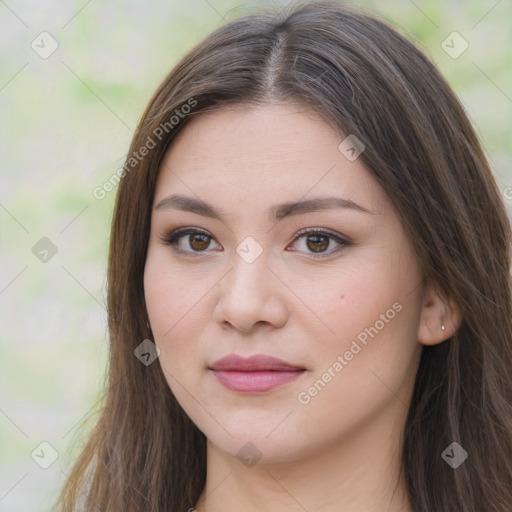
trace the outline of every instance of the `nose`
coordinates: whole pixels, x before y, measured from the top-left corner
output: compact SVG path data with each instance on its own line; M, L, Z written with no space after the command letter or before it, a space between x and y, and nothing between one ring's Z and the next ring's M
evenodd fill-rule
M281 328L287 321L289 312L284 295L286 292L286 288L278 277L268 268L266 259L262 255L250 264L235 253L233 267L219 283L219 296L213 314L213 319L224 329L232 327L244 333L250 333L257 324L268 324L275 328Z

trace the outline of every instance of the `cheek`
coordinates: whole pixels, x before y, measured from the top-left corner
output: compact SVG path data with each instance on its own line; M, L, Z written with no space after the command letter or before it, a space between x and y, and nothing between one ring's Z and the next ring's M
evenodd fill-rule
M197 365L201 359L197 345L194 341L199 339L199 331L195 332L199 323L192 318L198 309L193 307L198 301L191 296L193 292L183 284L183 280L175 273L169 273L164 267L147 261L144 277L144 288L147 310L154 342L161 352L158 359L161 369L171 391L182 406L187 404L190 399L185 390L194 389L196 385L197 372L191 372L190 368Z
M343 290L332 295L337 299L338 311L331 316L332 326L338 335L330 337L330 343L318 344L313 357L314 369L310 377L298 391L297 398L306 431L321 431L326 438L335 437L348 432L389 405L401 409L408 399L407 392L413 384L420 353L411 328L417 320L416 310L412 304L408 303L398 294L367 296L365 302L360 302L361 296ZM326 411L330 421L325 421Z
M169 261L159 251L149 252L144 273L144 291L147 310L154 336L163 341L168 338L172 338L183 329L187 319L194 314L194 305L198 303L202 286L192 285L185 274L171 265ZM207 284L202 287L207 291Z
M173 373L185 374L190 361L198 357L196 354L197 348L194 341L200 338L200 328L202 324L200 317L201 312L200 291L197 286L187 286L184 277L178 272L169 272L168 266L155 259L148 259L144 275L144 289L146 305L154 341L161 352L159 359L163 368Z
M421 300L418 287L414 284L420 279L413 259L406 252L401 252L398 257L392 252L386 258L378 257L373 254L367 258L360 258L358 263L351 266L349 271L337 273L323 289L325 293L312 297L316 312L327 328L321 331L326 333L317 344L318 365L315 369L315 377L320 376L337 361L338 356L344 356L343 371L338 373L350 374L352 379L359 380L363 372L367 379L370 369L377 372L385 368L385 373L393 377L393 372L402 373L406 370L416 347L416 333L420 312ZM397 269L397 262L401 262L401 268ZM347 371L348 367L356 371Z
M323 292L308 296L308 302L312 304L311 310L325 324L326 338L336 344L336 340L353 338L366 328L373 326L378 320L380 329L380 315L385 314L385 320L396 317L396 305L394 310L392 305L404 296L401 283L395 279L389 279L389 272L385 272L381 269L364 268L338 274L332 277L323 289Z

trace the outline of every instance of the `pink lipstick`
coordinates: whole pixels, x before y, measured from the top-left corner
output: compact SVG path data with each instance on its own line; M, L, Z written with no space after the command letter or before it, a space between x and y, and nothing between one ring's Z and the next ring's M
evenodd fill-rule
M289 383L303 374L306 370L303 368L273 357L264 355L256 355L246 358L239 356L235 354L231 354L213 363L210 368L219 382L229 390L245 393L260 393L272 390Z

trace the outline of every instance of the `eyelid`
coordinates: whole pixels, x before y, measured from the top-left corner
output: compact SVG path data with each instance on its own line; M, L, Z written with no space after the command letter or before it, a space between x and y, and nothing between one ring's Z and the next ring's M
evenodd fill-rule
M326 236L337 243L338 247L328 252L315 253L311 252L305 254L314 258L326 258L353 244L350 238L326 228L314 227L300 229L292 239L292 243L308 235L312 235L317 234ZM177 242L182 238L188 235L195 234L202 234L215 241L215 238L208 231L201 228L197 228L192 226L185 226L168 231L159 237L164 244L172 246L173 250L178 253L193 257L201 257L209 252L208 250L200 251L185 251L177 247ZM300 251L292 251L295 252L302 252Z
M160 240L166 245L171 246L176 253L182 254L193 257L200 257L205 255L208 251L185 251L177 247L177 243L181 237L192 234L202 234L214 240L214 238L208 231L191 226L187 226L168 231L166 231L163 235L159 236Z
M310 227L308 228L303 228L297 232L293 241L302 236L307 234L318 233L327 235L341 243L350 244L354 243L350 238L335 231L325 228Z
M302 238L307 235L316 234L324 235L333 240L338 244L338 247L328 252L320 253L305 253L309 256L317 259L322 258L326 258L333 255L338 253L346 247L353 245L352 241L347 237L329 229L325 228L313 228L304 228L298 231L295 236L292 242L296 242L298 239Z

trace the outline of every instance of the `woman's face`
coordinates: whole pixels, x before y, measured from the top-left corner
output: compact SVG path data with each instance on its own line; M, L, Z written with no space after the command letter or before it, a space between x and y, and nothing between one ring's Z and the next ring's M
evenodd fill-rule
M218 451L261 462L291 461L340 446L355 434L366 439L367 446L400 436L421 352L418 336L423 292L419 265L389 198L366 169L347 141L319 116L287 105L223 109L193 119L178 135L164 158L156 187L144 280L145 298L154 341L160 350L159 362L170 388L185 411Z

